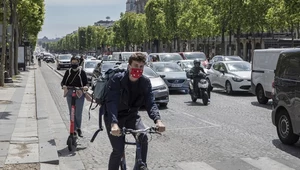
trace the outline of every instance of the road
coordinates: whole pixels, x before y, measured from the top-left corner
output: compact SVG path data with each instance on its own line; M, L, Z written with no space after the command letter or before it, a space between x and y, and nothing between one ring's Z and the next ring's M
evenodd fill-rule
M282 144L277 137L276 130L271 121L271 102L267 105L261 105L257 103L256 97L249 94L238 94L231 96L226 95L222 90L215 90L211 95L211 103L207 106L202 105L201 102L196 103L192 103L189 95L179 93L171 93L168 108L160 110L161 117L168 130L162 136L152 135L152 139L149 144L148 167L153 170L256 170L260 169L267 170L285 170L300 169L300 146L298 142L295 146L286 146ZM83 130L84 138L80 140L81 145L78 152L83 163L86 169L106 169L111 148L105 132L101 132L94 143L89 143L89 139L97 128L98 123L97 121L98 117L96 112L92 112L92 117L89 122L88 115L84 113L83 124ZM66 124L68 124L68 109L60 88L61 77L44 64L41 69L48 85L50 91ZM133 165L134 155L134 147L128 146L126 152L129 166ZM149 119L145 111L141 111L144 123L149 126L153 125L153 121ZM86 103L85 112L86 113L90 103Z

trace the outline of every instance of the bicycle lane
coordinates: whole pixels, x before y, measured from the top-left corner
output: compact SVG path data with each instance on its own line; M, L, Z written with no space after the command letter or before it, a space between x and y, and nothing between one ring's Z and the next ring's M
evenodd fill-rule
M45 135L51 135L53 132L54 141L47 141L57 146L56 147L55 151L59 158L59 167L56 167L56 169L71 170L78 169L85 169L83 164L79 155L73 152L69 152L66 143L67 137L68 139L69 132L60 114L57 107L57 104L52 97L50 90L49 90L47 81L48 77L44 77L42 74L43 67L48 67L44 64L41 65L43 66L39 68L36 73L37 94L38 104L42 105L38 111L40 111L40 119L42 120L48 117L49 118L49 122L44 121L38 124L40 125L39 131ZM47 128L48 125L48 130Z

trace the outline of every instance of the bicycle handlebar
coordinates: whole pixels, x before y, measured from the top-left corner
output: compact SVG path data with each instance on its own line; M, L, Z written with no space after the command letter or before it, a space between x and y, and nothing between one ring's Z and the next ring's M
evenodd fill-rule
M121 131L121 132L122 135L133 134L149 133L151 134L152 133L160 134L162 133L158 132L158 128L156 127L150 127L143 129L136 130L132 129L128 129L124 127Z

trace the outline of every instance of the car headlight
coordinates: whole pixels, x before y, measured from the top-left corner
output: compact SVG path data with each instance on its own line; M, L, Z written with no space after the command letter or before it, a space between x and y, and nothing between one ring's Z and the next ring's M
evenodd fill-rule
M165 85L161 85L163 86L152 87L152 89L153 91L158 90L163 90L167 89L167 86Z
M244 80L238 77L232 77L233 81L240 82Z

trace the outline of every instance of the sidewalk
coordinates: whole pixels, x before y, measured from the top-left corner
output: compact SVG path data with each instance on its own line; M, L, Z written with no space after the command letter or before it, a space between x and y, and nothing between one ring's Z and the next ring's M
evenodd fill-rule
M64 124L56 107L46 84L39 69L34 66L29 66L27 71L21 72L17 79L17 83L6 84L6 87L0 88L0 127L1 131L0 136L0 170L13 169L21 169L19 170L34 169L38 170L41 169L68 169L68 167L62 168L59 167L59 160L56 141L54 137L60 136L64 141L68 133Z

